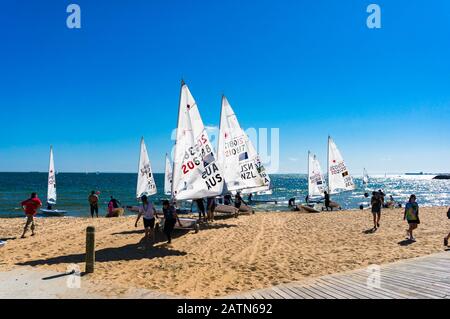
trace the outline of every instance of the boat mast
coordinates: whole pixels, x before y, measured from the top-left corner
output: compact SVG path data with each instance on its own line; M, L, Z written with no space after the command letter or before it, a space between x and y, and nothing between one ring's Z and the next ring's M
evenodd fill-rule
M181 103L182 91L185 84L184 80L182 78L181 81L181 86L179 100L179 106L177 122L176 135L176 137L174 149L174 157L172 167L172 176L171 195L171 199L172 203L175 199L174 192L174 179L176 158L177 152L178 136L179 124L181 107Z
M328 195L330 195L330 173L329 169L330 165L330 160L329 156L330 156L329 152L330 146L330 135L328 135L328 139L327 156L327 183Z

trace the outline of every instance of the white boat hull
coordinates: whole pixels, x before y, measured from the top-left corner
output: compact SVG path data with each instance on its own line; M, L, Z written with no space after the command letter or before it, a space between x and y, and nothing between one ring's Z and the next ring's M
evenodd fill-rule
M181 227L178 222L178 220L175 225L175 229L181 229L185 230L186 229L190 229L195 230L196 234L199 230L198 220L191 218L179 218L181 225ZM165 219L166 218L160 218L159 221L160 226L163 227L164 227Z

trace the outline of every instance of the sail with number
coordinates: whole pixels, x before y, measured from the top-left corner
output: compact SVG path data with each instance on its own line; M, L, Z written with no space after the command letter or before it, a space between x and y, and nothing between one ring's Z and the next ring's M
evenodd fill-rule
M165 174L164 189L164 193L167 195L171 195L172 189L172 167L168 154L166 154L165 167Z
M136 196L139 200L143 195L150 196L156 194L157 190L153 174L149 157L144 139L143 137L141 141L140 151L140 155L138 171L138 177L136 193Z
M330 136L328 139L328 190L330 194L335 194L344 191L350 191L355 189L355 187L352 176L351 176L342 156L333 139Z
M47 203L53 205L55 205L57 200L56 183L56 177L53 152L53 147L51 147L50 150L49 168L48 175L48 184L47 199Z
M218 196L222 194L224 185L224 181L222 173L216 160L216 157L212 146L200 115L198 107L187 85L182 81L180 97L175 149L174 156L173 171L172 195L175 200L190 200Z
M222 104L219 139L218 144L218 161L223 171L226 185L228 191L233 192L241 191L243 194L248 193L257 193L270 192L270 179L262 163L256 150L248 136L242 129L233 110L226 97L224 95L222 99Z
M308 152L308 197L324 197L325 185L320 164L316 156L310 152Z

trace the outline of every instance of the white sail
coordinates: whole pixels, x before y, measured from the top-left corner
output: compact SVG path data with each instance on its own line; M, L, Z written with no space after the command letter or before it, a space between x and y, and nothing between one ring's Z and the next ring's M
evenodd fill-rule
M222 194L224 185L224 180L207 133L202 120L196 103L187 85L183 82L181 88L178 119L174 157L173 170L172 197L176 200L186 200L217 196Z
M242 193L249 193L266 192L270 190L270 179L259 157L253 144L247 135L242 129L232 108L225 96L223 96L222 101L221 119L218 146L218 161L223 171L227 190L231 192L242 191Z
M143 137L141 141L140 154L138 173L138 177L136 195L138 199L145 195L150 196L156 194L157 190L153 175L150 161L145 142Z
M168 154L166 154L165 169L165 174L164 191L166 195L171 195L172 191L172 167Z
M47 203L53 205L55 205L57 200L56 183L56 177L53 152L53 147L51 147L50 150L49 170L48 173L48 184L47 199Z
M329 137L328 142L328 190L330 194L335 194L343 191L347 191L354 190L355 187L352 176L351 176L342 156L335 143L331 137Z
M308 155L308 193L309 197L319 197L317 196L324 197L325 186L324 179L322 173L321 167L316 155L309 152Z
M369 182L369 177L367 172L365 168L364 167L363 174L363 184L366 186Z

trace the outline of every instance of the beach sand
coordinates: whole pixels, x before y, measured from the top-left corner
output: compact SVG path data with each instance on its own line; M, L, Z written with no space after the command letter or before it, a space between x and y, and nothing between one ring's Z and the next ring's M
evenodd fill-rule
M42 218L38 220L37 236L11 240L0 250L0 272L24 266L30 266L48 270L64 272L69 264L76 263L84 270L85 228L91 225L96 226L96 272L84 278L97 284L98 293L118 297L132 289L142 288L168 294L198 298L224 296L304 279L361 268L373 264L383 264L443 251L442 239L450 230L450 223L446 216L447 208L422 208L420 213L422 222L415 234L418 242L408 245L404 242L407 225L403 220L403 209L384 209L380 229L375 233L368 232L372 227L371 211L347 211L317 214L297 213L257 213L253 215L219 220L210 226L204 226L199 233L178 231L171 247L165 246L163 235L158 235L159 242L153 247L142 248L143 227L134 228L134 216L114 219L60 218ZM0 239L20 237L24 219L0 219Z

